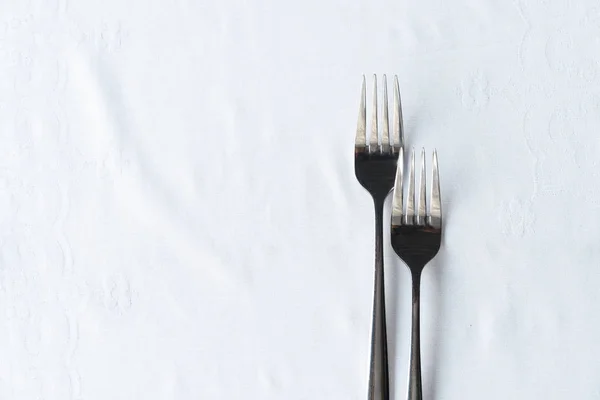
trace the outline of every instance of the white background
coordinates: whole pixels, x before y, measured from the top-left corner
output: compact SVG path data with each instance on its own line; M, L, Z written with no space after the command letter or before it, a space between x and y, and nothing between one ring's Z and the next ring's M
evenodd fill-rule
M399 74L408 146L438 149L445 217L444 244L437 258L426 268L423 281L422 328L423 379L426 399L600 399L600 182L600 6L593 0L436 1L244 0L13 0L0 3L0 400L261 399L366 399L374 252L374 217L371 200L353 176L353 146L362 74ZM390 355L394 399L406 398L410 311L409 274L385 241Z

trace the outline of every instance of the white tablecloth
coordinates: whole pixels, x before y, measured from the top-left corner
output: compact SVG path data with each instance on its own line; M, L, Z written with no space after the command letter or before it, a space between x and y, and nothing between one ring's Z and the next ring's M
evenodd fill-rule
M244 0L210 1L178 0L11 0L0 3L0 400L261 399L366 399L374 253L374 216L370 197L356 181L353 168L353 146L362 74L399 74L408 146L439 151L445 225L443 249L424 272L422 314L423 381L426 399L600 399L600 224L600 170L600 6L593 0L438 1ZM386 238L385 252L392 398L405 399L408 371L410 293L408 271L393 253Z

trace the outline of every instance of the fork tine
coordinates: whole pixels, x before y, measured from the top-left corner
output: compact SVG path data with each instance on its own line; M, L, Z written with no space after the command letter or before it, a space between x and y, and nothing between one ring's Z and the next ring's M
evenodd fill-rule
M429 217L429 225L435 228L441 229L442 221L441 199L439 179L439 171L438 166L437 151L434 150L433 157L432 183L431 207Z
M419 225L426 225L426 175L425 154L425 150L423 147L421 154L420 182L419 196L418 203L418 210L416 224Z
M398 152L404 145L403 118L402 113L401 101L399 87L398 78L395 74L394 80L394 84L393 125L393 141L394 151Z
M398 226L403 225L403 185L404 163L404 156L403 151L401 151L397 162L397 166L394 189L393 188L392 211L392 225L396 225Z
M409 168L409 180L408 185L407 206L407 210L405 216L405 225L413 225L415 217L415 176L415 153L413 147L411 155L411 160Z
M355 148L360 149L364 149L366 146L366 82L364 74L363 76L362 83L361 98L359 110L359 114L355 142Z
M387 153L390 149L389 126L388 101L387 82L387 78L385 74L383 76L383 118L382 141L382 152Z
M371 153L377 152L378 148L378 118L377 95L377 76L373 74L373 97L372 114L371 133L369 149Z

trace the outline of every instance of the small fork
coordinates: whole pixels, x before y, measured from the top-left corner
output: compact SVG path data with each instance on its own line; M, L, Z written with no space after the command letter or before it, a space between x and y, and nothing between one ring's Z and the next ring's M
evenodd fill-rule
M406 202L406 212L404 212L403 190L404 160L403 152L400 152L392 205L391 230L391 244L396 253L410 269L412 280L412 323L409 382L408 389L408 400L422 400L422 393L420 343L420 281L423 268L438 252L441 244L442 230L442 222L441 201L437 152L433 152L432 185L430 201L431 208L427 212L426 193L425 162L425 149L421 154L421 163L418 208L415 215L415 154L413 148L409 170L408 191Z
M397 160L403 146L403 128L398 79L394 78L394 96L392 129L394 137L390 140L387 87L387 77L383 74L383 102L382 133L381 144L379 140L379 123L377 105L377 78L373 77L373 99L371 133L368 144L366 134L366 84L363 76L361 99L355 145L355 171L357 179L361 184L371 195L374 201L376 222L374 295L372 321L370 367L368 400L389 400L389 380L387 346L384 281L383 258L383 211L385 199L393 188L397 165Z

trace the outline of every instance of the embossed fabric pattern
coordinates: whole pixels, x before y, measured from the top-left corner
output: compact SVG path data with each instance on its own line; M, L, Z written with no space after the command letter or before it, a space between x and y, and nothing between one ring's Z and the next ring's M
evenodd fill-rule
M275 1L8 0L0 2L0 400L262 399L366 399L374 252L374 216L370 197L356 181L353 168L353 144L362 74L399 74L407 146L438 150L445 225L441 252L425 270L422 282L422 349L424 393L427 399L600 399L600 318L597 310L600 291L600 186L598 182L600 153L600 4L591 0L438 1L340 0ZM393 399L406 397L410 323L410 277L390 247L386 222L385 256L390 368Z

